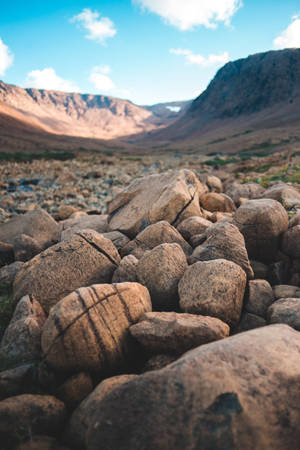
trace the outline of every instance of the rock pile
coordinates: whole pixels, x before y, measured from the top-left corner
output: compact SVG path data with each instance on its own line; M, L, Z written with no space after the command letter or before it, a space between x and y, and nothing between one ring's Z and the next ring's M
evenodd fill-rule
M289 218L287 210L299 197L298 189L286 185L266 190L250 185L227 184L223 193L223 180L213 175L199 178L192 170L182 169L136 179L112 199L106 214L90 214L62 206L54 217L39 207L0 225L0 281L11 293L11 298L0 297L12 309L10 321L3 331L0 346L0 439L4 449L45 448L92 450L137 449L279 449L298 448L300 412L297 381L300 376L300 222L297 216Z

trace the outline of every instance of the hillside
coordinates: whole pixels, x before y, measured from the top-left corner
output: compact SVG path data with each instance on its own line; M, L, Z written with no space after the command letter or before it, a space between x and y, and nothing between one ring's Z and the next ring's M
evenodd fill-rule
M254 55L228 63L220 69L205 91L191 103L185 114L173 124L163 130L150 133L149 140L159 142L172 142L172 147L178 143L193 146L201 146L203 152L214 150L233 151L232 146L239 149L260 145L265 142L271 145L279 143L282 139L286 145L287 141L296 142L300 135L300 49L287 49L280 51L271 51Z
M134 134L146 132L170 124L179 114L170 111L167 107L162 105L159 114L147 107L138 106L129 101L101 95L95 95L31 89L25 89L0 82L0 114L5 114L22 121L29 126L51 133L69 136L75 136L108 140Z

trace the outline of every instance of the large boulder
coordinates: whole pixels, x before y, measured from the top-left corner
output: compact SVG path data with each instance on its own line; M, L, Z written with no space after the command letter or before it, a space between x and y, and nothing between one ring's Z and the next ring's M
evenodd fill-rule
M53 367L59 370L109 372L117 369L124 365L130 352L132 343L129 332L129 328L132 324L136 323L142 314L151 311L151 301L147 288L137 283L122 283L114 285L102 284L81 288L73 292L55 305L51 310L43 329L41 343L46 360Z
M289 256L293 258L300 258L300 224L290 228L284 232L282 240L281 247L282 252Z
M58 241L59 237L59 227L56 221L43 209L38 208L23 214L17 215L7 222L0 224L0 241L6 243L14 245L17 238L23 235L30 237L40 245L42 249L44 249L52 245Z
M300 376L300 334L285 325L274 325L239 334L235 336L199 347L189 352L175 362L163 369L145 374L116 389L100 403L90 424L87 436L87 450L94 450L128 449L158 450L205 449L222 450L226 449L261 450L269 449L278 450L298 448L300 435L299 424L300 417L298 380Z
M253 271L249 261L244 238L236 226L227 222L219 222L209 227L203 235L202 244L195 248L189 260L190 264L199 261L207 261L217 259L225 259L236 263L242 268L250 279L254 277Z
M262 198L274 199L281 203L286 209L290 209L294 207L300 207L300 192L294 188L283 183L281 183L270 187L266 190L262 196Z
M69 240L57 244L46 250L22 266L17 275L14 282L14 302L18 301L21 297L27 294L32 294L40 303L46 312L61 299L79 287L93 285L91 284L110 282L114 271L120 262L120 257L117 250L110 240L106 239L100 234L92 230L77 233Z
M217 193L215 192L210 192L212 193L207 193L202 195L200 198L200 203L203 208L208 211L213 212L232 212L236 210L235 204L234 203L230 197L224 194Z
M119 265L116 269L113 275L112 280L113 283L130 282L134 282L138 281L136 272L137 272L138 259L134 256L132 255L128 255L123 258L122 259Z
M218 259L212 261L198 262L189 267L185 272L179 283L178 289L180 300L179 304L182 311L194 314L206 315L218 318L231 326L235 326L239 321L241 314L246 283L246 274L236 263L222 259Z
M245 202L239 207L234 216L234 223L239 229L244 236L247 250L250 259L256 259L263 262L273 262L279 249L280 237L283 232L287 230L288 226L288 216L286 211L280 203L275 200L269 199L259 199L257 200L249 200Z
M152 175L135 180L117 196L108 206L108 212L110 215L109 226L111 230L119 230L132 238L149 225L165 219L169 224L175 224L184 218L191 216L200 215L199 198L199 192L203 191L201 184L192 171L184 169L182 170Z
M300 298L284 298L276 301L268 308L267 314L269 323L282 323L287 324L299 331L300 331Z
M108 215L93 214L91 215L86 215L76 218L71 218L63 221L59 223L59 227L61 236L61 240L65 240L70 238L77 232L87 229L91 229L99 233L105 233L108 229Z
M193 216L188 218L183 221L178 225L177 229L184 238L185 240L189 241L191 237L195 235L204 233L212 224L213 223L207 220L202 217L197 216Z
M220 320L212 317L171 312L151 312L145 314L138 323L130 327L130 333L145 349L151 353L181 354L190 349L211 342L228 337L230 330L229 326Z
M65 434L68 443L77 449L82 450L85 448L85 437L94 414L98 410L98 406L106 396L110 394L113 390L126 383L127 383L136 377L136 375L120 375L105 379L83 400L73 413L67 426Z
M260 198L263 194L265 190L260 184L254 183L244 183L246 184L233 183L227 188L226 193L234 202L239 207L241 203L241 199L255 199Z
M66 416L66 412L64 403L52 396L46 395L40 395L24 394L5 399L0 402L0 431L1 443L5 445L1 448L16 448L9 446L15 444L18 440L22 440L38 433L48 435L56 435L62 430Z
M247 312L260 316L265 319L268 308L274 301L274 296L272 288L269 283L265 280L251 280L248 284L248 290L247 294L245 298L244 307Z
M161 244L145 254L139 261L137 265L137 277L138 281L147 287L150 293L153 307L160 310L173 310L178 308L178 284L188 266L185 254L180 246L176 244Z
M123 247L121 251L121 255L124 256L128 254L132 254L139 258L143 255L145 251L150 250L161 244L166 243L175 243L179 244L186 255L189 255L192 251L191 247L177 230L171 225L165 221L161 221L149 226L139 233L134 239L129 242Z
M15 310L12 318L4 334L0 344L0 365L14 363L14 364L39 359L41 356L41 332L46 319L46 315L37 300L32 296L27 295L20 300Z

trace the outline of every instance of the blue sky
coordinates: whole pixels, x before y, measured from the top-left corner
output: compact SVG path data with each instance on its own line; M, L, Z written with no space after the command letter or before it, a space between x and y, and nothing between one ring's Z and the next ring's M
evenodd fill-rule
M3 81L21 86L109 95L129 99L138 104L149 104L194 98L205 88L216 72L225 62L244 57L257 52L289 47L300 47L300 5L299 0L190 0L103 0L95 1L63 0L47 2L28 0L1 3L0 28L0 77Z

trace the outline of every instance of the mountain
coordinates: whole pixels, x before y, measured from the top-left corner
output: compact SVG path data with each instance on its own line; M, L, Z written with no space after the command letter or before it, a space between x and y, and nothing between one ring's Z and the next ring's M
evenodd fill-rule
M12 85L6 84L0 81L0 115L10 115L27 125L44 132L60 135L100 139L113 139L150 131L168 125L178 117L179 112L169 111L168 104L157 107L144 107L136 105L129 101L101 95L95 95L32 89L25 89ZM170 103L171 108L180 103L180 110L184 102Z
M149 141L162 142L183 143L201 145L206 152L215 140L220 148L229 150L238 140L241 135L242 145L255 145L256 141L278 139L284 137L285 142L295 134L297 139L300 135L300 49L287 49L278 51L271 51L254 55L228 63L220 69L205 91L193 101L183 116L165 129L152 132L148 135Z

